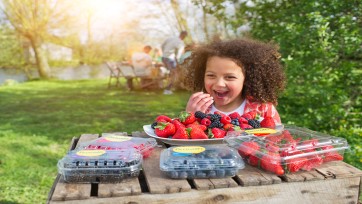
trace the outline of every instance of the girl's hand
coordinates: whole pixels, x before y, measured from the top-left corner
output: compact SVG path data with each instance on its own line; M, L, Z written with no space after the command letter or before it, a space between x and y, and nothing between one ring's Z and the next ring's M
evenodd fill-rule
M197 92L193 94L190 97L186 107L186 111L195 113L196 111L200 111L205 113L210 106L211 106L214 101L210 94L205 93L201 92Z

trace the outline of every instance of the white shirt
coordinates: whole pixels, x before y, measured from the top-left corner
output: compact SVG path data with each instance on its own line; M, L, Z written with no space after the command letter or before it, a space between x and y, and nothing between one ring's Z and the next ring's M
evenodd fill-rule
M162 44L161 48L163 53L162 56L163 57L172 59L176 60L180 59L180 58L183 53L185 45L184 44L183 40L182 40L178 37L173 37L166 39L166 41Z
M134 68L135 74L138 76L147 76L151 75L152 60L151 56L146 53L142 52L137 52L132 55L132 64Z
M223 113L227 115L232 114L230 113L236 112L240 114L241 116L244 112L246 101L245 99L242 104L237 108L234 110L230 112L224 112L217 109L216 108L214 105L212 105L209 113L212 114L216 111L222 112Z

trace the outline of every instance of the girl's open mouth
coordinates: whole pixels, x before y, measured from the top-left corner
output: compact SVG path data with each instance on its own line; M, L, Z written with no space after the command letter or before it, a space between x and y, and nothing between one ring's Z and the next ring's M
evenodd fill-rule
M229 91L222 91L224 92L218 91L214 91L215 95L219 98L223 98L223 97L227 96L228 92Z

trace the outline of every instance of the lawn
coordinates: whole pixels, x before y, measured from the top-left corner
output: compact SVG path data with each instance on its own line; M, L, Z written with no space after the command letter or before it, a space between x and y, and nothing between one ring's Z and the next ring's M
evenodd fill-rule
M184 91L171 95L163 95L161 91L152 92L138 91L130 92L124 91L120 88L107 89L107 80L88 80L86 81L35 81L7 87L0 87L0 142L1 146L0 169L0 203L44 203L57 173L56 163L66 152L72 137L85 133L96 133L122 131L126 132L141 131L144 124L149 124L158 114L167 114L175 117L185 106L190 93Z
M178 91L171 95L163 95L161 90L157 91L136 91L128 92L121 88L107 89L107 80L61 81L33 81L10 86L0 86L0 142L2 146L0 152L0 203L45 203L47 197L57 173L56 163L66 152L72 137L87 133L115 132L120 131L124 132L141 131L144 124L149 124L157 115L165 114L175 118L185 107L190 93L185 91ZM359 147L362 137L353 137L350 141L352 147ZM347 153L345 158L349 161L359 161L355 154Z

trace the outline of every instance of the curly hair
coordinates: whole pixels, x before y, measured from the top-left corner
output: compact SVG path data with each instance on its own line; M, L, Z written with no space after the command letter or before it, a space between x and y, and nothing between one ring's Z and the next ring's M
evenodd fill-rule
M279 93L283 91L286 83L286 79L283 68L279 60L281 56L278 51L279 47L271 43L265 43L250 39L232 39L234 40L220 41L215 41L208 44L201 45L194 49L190 58L190 62L187 68L188 71L184 80L185 88L192 91L197 91L204 90L204 78L207 60L211 57L215 56L232 59L236 64L242 68L245 75L245 79L242 91L242 97L253 101L262 103L269 102L276 105Z

